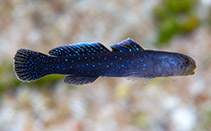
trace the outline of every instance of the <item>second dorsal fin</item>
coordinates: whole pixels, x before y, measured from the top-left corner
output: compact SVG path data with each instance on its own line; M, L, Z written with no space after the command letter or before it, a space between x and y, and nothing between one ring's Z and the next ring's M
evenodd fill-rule
M110 52L105 46L100 43L81 43L77 44L74 44L66 46L60 46L49 51L49 54L53 56L62 57L68 56L85 55L89 55L93 54L100 53Z
M115 45L111 46L112 50L113 51L117 51L121 52L126 51L144 51L144 49L133 40L129 38Z

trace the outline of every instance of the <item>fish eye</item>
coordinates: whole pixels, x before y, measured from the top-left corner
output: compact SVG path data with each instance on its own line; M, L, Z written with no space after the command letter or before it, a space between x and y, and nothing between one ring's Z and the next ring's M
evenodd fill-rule
M186 66L189 64L189 59L188 58L184 58L182 61L183 65Z

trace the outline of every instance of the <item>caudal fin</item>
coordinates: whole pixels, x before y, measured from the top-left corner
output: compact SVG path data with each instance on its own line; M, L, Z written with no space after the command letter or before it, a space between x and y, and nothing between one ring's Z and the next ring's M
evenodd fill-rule
M14 59L14 70L18 78L23 81L33 81L42 77L46 75L47 73L44 66L45 66L44 62L44 58L49 56L44 54L30 50L26 49L18 49L16 53Z

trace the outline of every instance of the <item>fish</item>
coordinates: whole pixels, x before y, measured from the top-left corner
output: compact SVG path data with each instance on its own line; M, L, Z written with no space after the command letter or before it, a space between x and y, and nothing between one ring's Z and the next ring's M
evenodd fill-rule
M19 48L17 51L14 58L14 70L16 75L19 80L28 82L37 80L47 75L56 74L66 75L64 82L68 84L79 85L87 84L94 82L97 78L102 77L120 77L137 78L141 78L152 79L158 77L181 76L193 75L196 68L196 64L194 60L190 56L183 54L175 52L171 52L152 50L146 50L142 48L139 44L132 39L128 38L116 44L111 46L111 50L107 48L102 44L98 42L84 43L80 43L61 46L54 48L49 51L49 55L39 52L28 49Z

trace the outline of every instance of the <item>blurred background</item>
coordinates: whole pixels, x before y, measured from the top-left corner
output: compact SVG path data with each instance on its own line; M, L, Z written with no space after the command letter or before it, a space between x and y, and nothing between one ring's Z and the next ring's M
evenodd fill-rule
M147 131L206 131L211 130L211 18L211 0L135 0L131 1L111 0L29 0L1 0L0 3L0 131L85 131L138 131L142 130ZM91 84L80 86L67 85L63 81L64 76L58 75L47 76L35 82L28 83L22 82L17 79L13 70L13 58L15 53L18 48L27 48L45 53L58 46L81 42L100 42L108 47L129 37L140 43L143 48L178 52L186 54L194 58L197 64L196 75L181 77L161 78L157 78L147 83L132 81L122 78L101 78Z

